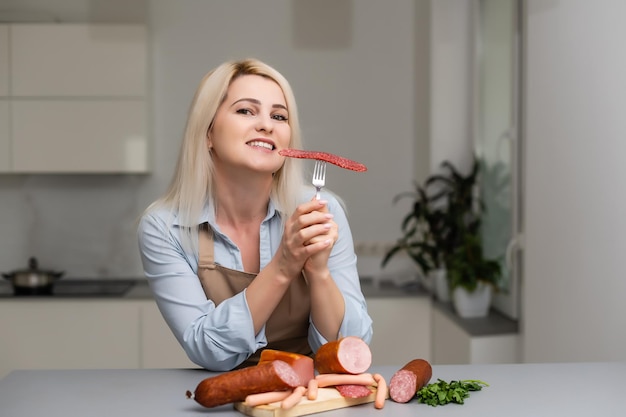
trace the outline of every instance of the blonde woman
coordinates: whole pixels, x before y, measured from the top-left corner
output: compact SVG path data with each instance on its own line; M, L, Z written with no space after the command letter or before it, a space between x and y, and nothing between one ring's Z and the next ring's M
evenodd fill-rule
M257 60L250 59L221 64L203 78L192 101L174 176L166 193L146 210L140 222L138 236L144 271L163 317L192 361L208 370L223 371L256 363L263 347L311 355L324 343L349 335L360 337L369 343L372 333L372 324L360 286L350 228L341 205L331 193L324 193L321 201L314 198L314 189L305 185L298 160L279 156L279 149L302 147L296 105L292 90L286 79L273 68Z

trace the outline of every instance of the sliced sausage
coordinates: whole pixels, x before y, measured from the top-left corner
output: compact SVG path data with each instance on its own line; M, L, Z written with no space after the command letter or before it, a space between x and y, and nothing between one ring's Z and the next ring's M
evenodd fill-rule
M283 156L298 158L322 160L320 161L328 162L343 168L359 172L367 171L367 167L363 164L343 157L326 152L301 150L297 149L281 149L278 153Z
M300 385L300 377L291 366L284 362L277 360L220 374L216 376L207 378L200 382L194 392L187 391L187 398L193 398L200 404L206 407L212 407L245 400L248 395L272 391L290 390Z
M389 385L389 394L392 400L401 403L405 403L409 401L416 395L417 391L427 384L430 380L432 376L432 367L426 360L420 359L414 359L408 363L394 374L391 379Z
M368 396L372 394L372 390L365 385L349 384L345 384L341 385L336 385L335 387L344 398L363 398Z
M260 355L259 364L267 361L280 360L284 361L292 367L300 377L300 385L307 386L309 381L315 377L314 368L314 362L312 358L308 356L296 353L270 349L264 349Z
M360 338L353 336L348 336L337 340L329 342L321 346L316 353L314 363L317 370L320 374L331 373L338 373L361 374L368 370L372 362L372 355L369 346Z

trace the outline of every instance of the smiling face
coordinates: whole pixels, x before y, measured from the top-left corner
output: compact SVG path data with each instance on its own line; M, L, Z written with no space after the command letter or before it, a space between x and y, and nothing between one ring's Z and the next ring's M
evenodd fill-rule
M234 80L228 88L226 97L217 112L207 139L217 171L234 175L250 171L273 174L283 165L284 157L278 155L278 150L289 147L291 135L286 102L283 92L279 85L271 79L256 75L245 75Z

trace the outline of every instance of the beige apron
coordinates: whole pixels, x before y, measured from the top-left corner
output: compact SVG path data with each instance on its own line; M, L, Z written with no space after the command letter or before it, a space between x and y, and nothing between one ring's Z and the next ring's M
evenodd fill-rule
M310 305L310 297L308 288L303 276L301 274L298 279L294 280L267 322L265 330L268 345L264 348L293 352L308 355L313 355L308 342L308 336ZM198 275L207 298L213 301L216 305L244 290L257 275L234 270L215 264L214 259L214 247L213 234L207 222L199 228L199 252ZM261 350L255 353L238 367L254 365L258 362Z

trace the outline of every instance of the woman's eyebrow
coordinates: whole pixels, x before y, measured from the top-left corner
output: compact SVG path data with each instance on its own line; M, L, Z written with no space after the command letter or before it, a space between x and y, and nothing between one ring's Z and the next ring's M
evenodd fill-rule
M240 102L245 101L253 103L257 105L261 105L261 101L257 99L251 98L242 98L237 100L231 104L231 107L235 105ZM275 104L271 106L274 108L280 108L286 110L288 110L286 106L282 104Z

